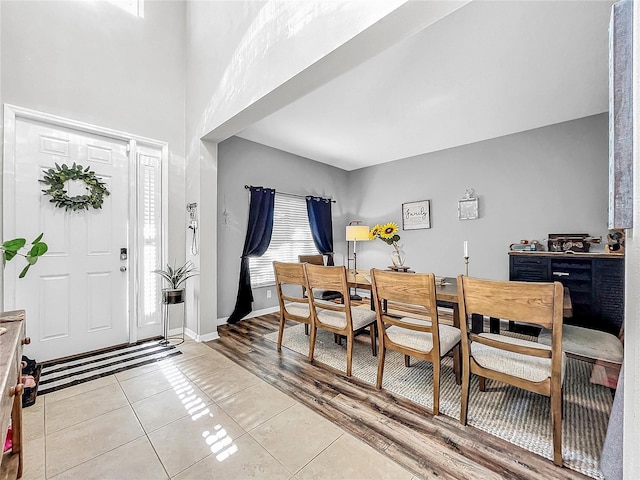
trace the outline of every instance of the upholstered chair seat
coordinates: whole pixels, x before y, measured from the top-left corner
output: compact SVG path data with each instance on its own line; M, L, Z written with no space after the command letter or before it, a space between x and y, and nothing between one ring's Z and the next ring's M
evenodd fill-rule
M389 340L395 344L423 352L430 352L433 347L433 336L431 332L411 330L399 326L393 325L386 329L386 334ZM439 324L439 334L440 350L446 352L454 348L461 340L461 334L460 329L451 326ZM402 322L431 327L431 322L407 317L403 317L400 321Z
M472 342L470 346L472 357L481 367L533 382L541 382L551 378L551 358L541 358L496 348L477 342ZM490 333L480 333L480 337L491 339L505 343L551 351L550 347L536 342ZM562 355L562 379L564 379L566 364L566 355Z
M618 337L609 333L591 329L570 325L563 325L562 330L562 348L565 353L580 357L587 359L604 361L616 364L621 364L623 360L624 352L623 344ZM543 329L538 338L539 344L551 345L551 331Z
M309 317L310 313L310 309L308 304L292 303L288 303L283 306L289 315L294 315L300 317Z
M323 324L339 329L343 329L347 327L346 313L331 310L317 309L317 319ZM358 330L367 326L376 320L376 315L374 311L358 308L353 308L351 311L353 329ZM316 304L322 305L322 304L316 301Z

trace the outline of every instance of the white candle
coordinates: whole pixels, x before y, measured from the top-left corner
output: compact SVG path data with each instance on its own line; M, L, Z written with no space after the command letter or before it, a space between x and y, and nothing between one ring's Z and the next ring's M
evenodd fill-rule
M468 243L465 239L464 244L464 257L468 257Z

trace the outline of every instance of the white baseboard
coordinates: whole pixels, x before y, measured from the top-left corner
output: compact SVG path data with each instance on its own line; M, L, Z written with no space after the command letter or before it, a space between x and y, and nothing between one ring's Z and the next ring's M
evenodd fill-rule
M200 335L188 328L185 328L185 335L198 342L206 342L214 340L219 339L219 336L217 331L202 335Z
M244 319L252 318L271 313L279 312L280 308L278 304L277 306L252 311L243 318ZM227 324L228 316L226 317L218 318L217 321L218 325L222 325Z

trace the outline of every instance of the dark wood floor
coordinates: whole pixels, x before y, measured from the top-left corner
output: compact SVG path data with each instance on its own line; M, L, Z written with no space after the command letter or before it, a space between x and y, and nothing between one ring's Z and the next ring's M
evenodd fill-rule
M462 426L457 420L441 415L434 417L425 408L354 378L345 378L344 373L322 364L310 364L304 356L284 348L279 354L274 343L264 339L263 335L277 330L278 318L275 314L242 320L239 324L219 326L220 339L207 344L277 388L325 417L422 478L455 479L584 479L588 478L571 470L554 466L552 462L500 439L469 426Z

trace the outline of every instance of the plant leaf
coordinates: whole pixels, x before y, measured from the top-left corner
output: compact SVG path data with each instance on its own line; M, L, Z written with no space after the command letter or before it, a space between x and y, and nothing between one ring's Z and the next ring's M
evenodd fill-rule
M47 244L43 242L38 242L33 245L29 252L29 255L33 257L37 257L42 255L47 252L48 248Z
M24 268L19 275L19 278L24 278L24 277L29 269L31 265L29 264L27 264Z
M23 247L26 243L26 239L22 238L17 238L15 239L9 240L5 242L3 242L2 246L6 249L16 251Z

